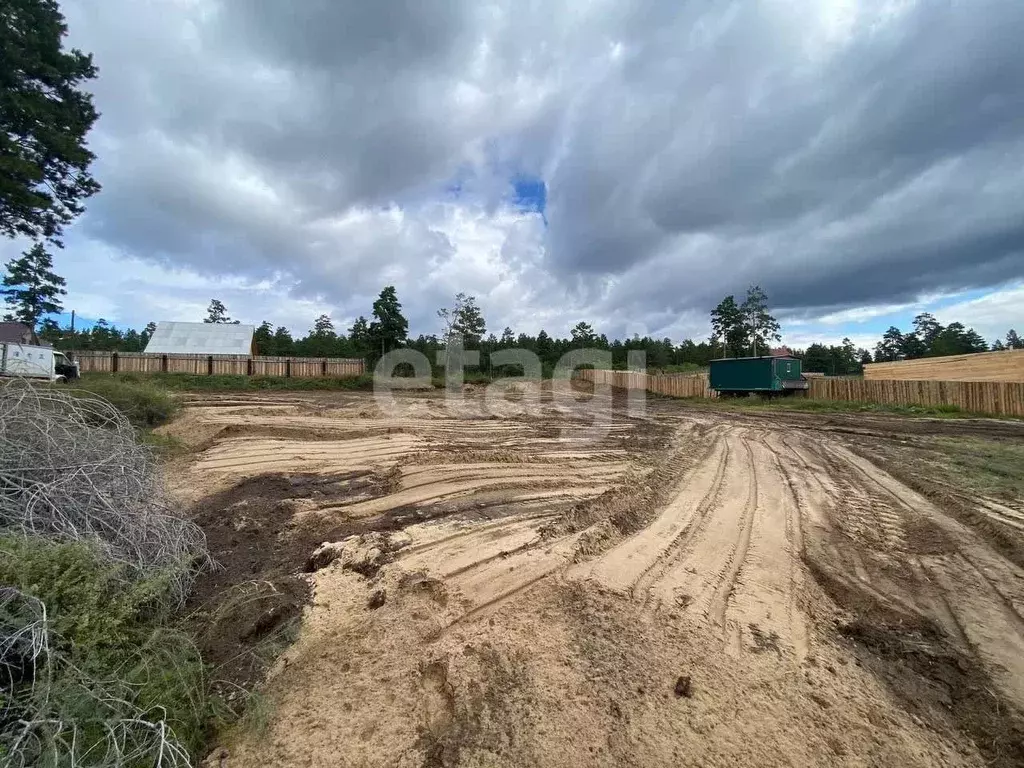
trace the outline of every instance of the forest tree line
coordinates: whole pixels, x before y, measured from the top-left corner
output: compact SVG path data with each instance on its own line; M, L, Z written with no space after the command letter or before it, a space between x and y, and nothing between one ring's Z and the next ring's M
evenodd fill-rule
M486 322L473 296L457 295L452 307L439 310L442 333L408 336L408 327L393 287L387 287L375 303L370 319L360 316L350 327L339 331L327 314L315 319L307 335L295 338L287 328L263 321L256 328L254 338L260 356L360 358L375 362L382 353L401 346L417 350L435 362L437 353L445 348L448 334L461 333L466 348L480 351L480 370L490 372L490 354L512 348L528 349L538 355L546 371L550 371L564 354L573 349L588 348L610 351L614 368L625 369L629 351L644 351L649 369L682 372L699 370L718 357L769 353L778 325L768 321L756 332L727 328L732 347L724 334L700 341L635 336L627 339L610 339L587 322L578 322L567 337L554 336L541 329L535 336L504 327L500 334L487 331ZM990 347L973 331L956 322L944 327L926 313L915 318L914 330L904 333L892 327L872 351L856 347L848 338L838 345L812 344L805 350L790 350L803 360L804 370L832 375L858 375L865 363L985 351ZM156 324L152 322L142 329L120 329L101 319L91 327L73 332L44 319L39 336L59 349L143 352ZM212 301L206 322L233 322L220 301ZM998 340L991 349L1024 348L1024 343L1012 329L1003 340Z
M402 346L422 352L433 362L454 333L462 337L466 348L480 352L480 370L491 373L490 354L515 347L536 353L548 373L570 349L587 348L610 351L614 368L625 369L629 351L644 351L649 369L672 371L698 371L715 358L768 354L781 338L779 321L769 312L768 295L755 284L739 302L734 295L727 296L710 312L711 338L703 341L685 340L677 344L672 339L636 335L626 339L610 339L584 320L573 326L568 337L556 337L541 329L535 336L504 327L499 334L489 328L475 297L460 292L451 305L437 310L440 334L408 336L409 326L394 286L385 287L371 306L369 318L360 315L348 329L338 329L328 314L316 317L307 335L295 338L287 327L264 320L256 326L255 339L258 354L268 356L363 358L372 364L385 353ZM5 319L18 320L37 328L42 340L61 350L143 352L155 328L153 321L141 329L121 329L101 318L87 328L62 328L48 316L63 311L62 298L66 293L65 280L52 271L52 258L40 243L8 263L0 292L8 308ZM838 345L811 344L806 350L791 350L804 361L804 370L832 375L856 375L866 363L989 351L989 344L973 329L956 322L943 326L928 312L915 316L912 329L889 328L872 351L856 347L846 338ZM204 323L237 323L220 300L212 299ZM995 340L990 349L1024 348L1015 330L1010 330L1004 339Z

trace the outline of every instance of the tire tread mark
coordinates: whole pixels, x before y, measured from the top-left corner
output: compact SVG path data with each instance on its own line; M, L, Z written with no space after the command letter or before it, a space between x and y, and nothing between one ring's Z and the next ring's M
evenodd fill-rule
M983 570L968 556L961 550L958 555L981 579L989 588L991 592L995 595L1019 633L1024 637L1024 618L1011 600Z
M709 518L709 511L716 503L720 495L727 465L731 454L729 444L725 440L714 478L707 491L696 506L693 518L672 540L656 559L641 572L631 586L629 591L632 598L637 601L643 595L643 605L649 605L652 600L651 591L691 539L704 529Z
M735 589L737 579L742 569L748 551L758 499L757 473L753 453L747 440L743 438L743 444L747 454L751 476L748 488L748 497L744 506L740 531L724 574L715 591L709 611L711 621L722 628L723 632L727 629L726 618L728 603Z

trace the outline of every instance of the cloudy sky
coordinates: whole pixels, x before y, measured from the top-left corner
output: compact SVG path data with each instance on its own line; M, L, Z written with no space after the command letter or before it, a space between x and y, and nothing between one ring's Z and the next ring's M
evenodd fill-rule
M386 284L395 284L415 333L437 331L435 311L458 290L477 295L490 329L546 330L561 335L581 319L611 335L706 336L708 310L724 296L758 282L767 290L789 344L849 337L867 346L892 322L905 326L920 310L973 325L990 340L1024 321L1024 7L1020 0L739 0L735 2L466 0L63 0L73 45L94 53L101 75L92 85L102 116L90 138L102 187L56 259L69 284L68 309L132 326L159 319L199 320L214 295L243 321L269 320L303 333L321 311L346 327Z

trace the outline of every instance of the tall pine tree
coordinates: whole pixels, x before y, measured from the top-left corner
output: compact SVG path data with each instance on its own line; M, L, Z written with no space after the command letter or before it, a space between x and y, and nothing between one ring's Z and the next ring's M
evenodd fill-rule
M27 251L20 258L11 260L6 266L7 273L3 280L1 293L9 309L11 318L34 327L42 315L61 312L63 308L60 296L66 295L66 281L52 271L53 265L51 256L40 242Z
M381 292L378 298L373 304L373 311L374 321L370 323L369 334L372 347L372 354L383 354L400 346L406 341L408 332L408 321L401 312L402 306L398 301L395 286L387 286Z
M764 290L758 285L753 285L748 290L747 295L740 308L749 341L751 355L767 355L770 351L770 341L781 341L780 326L776 318L768 312L768 297Z
M0 233L9 237L23 236L60 245L61 230L83 211L83 201L100 189L87 170L94 156L86 147L85 137L97 118L91 95L81 90L81 85L97 75L91 57L76 49L68 51L62 47L67 28L56 0L4 0L0 5L0 185Z

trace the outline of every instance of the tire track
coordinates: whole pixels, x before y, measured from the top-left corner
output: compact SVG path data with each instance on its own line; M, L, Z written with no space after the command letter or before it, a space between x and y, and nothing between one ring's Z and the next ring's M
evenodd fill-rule
M1006 611L1009 619L1016 627L1019 634L1024 638L1024 618L1013 602L978 564L961 550L959 556L977 575L1002 604Z
M727 630L726 617L729 601L736 587L736 582L747 555L758 501L758 489L757 472L752 450L747 440L743 437L742 441L747 457L750 475L747 498L742 511L742 519L739 534L728 562L725 573L714 592L709 613L711 619L725 634Z
M802 660L806 656L809 646L808 635L798 603L797 597L802 587L804 546L800 502L791 479L784 468L780 456L765 438L762 442L770 453L776 472L784 481L786 497L782 500L785 513L785 534L788 547L787 557L788 565L787 622L792 635L793 643L798 660Z
M715 474L711 484L697 505L688 522L651 564L644 570L630 586L629 591L633 599L640 600L645 606L650 605L653 599L652 591L655 585L681 556L689 542L703 531L706 526L711 509L718 503L722 488L726 467L729 461L731 450L727 442L723 441ZM679 495L669 504L679 504Z
M926 598L929 603L927 607L936 615L940 623L953 638L964 648L973 654L976 652L960 620L954 611L942 589L937 586L940 582L933 571L934 565L927 565L918 558L911 558L910 565L922 582L929 584L931 588Z
M699 505L713 490L724 474L728 444L724 438L715 441L684 477L670 501L662 507L660 513L646 526L595 559L577 566L572 575L576 578L593 578L614 591L627 595L644 596L637 586L647 573L650 584L649 571L670 569L675 560L665 553L689 534L695 536L700 529L690 526ZM675 473L670 471L668 477L658 476L655 481L670 484ZM717 451L718 461L713 458Z

